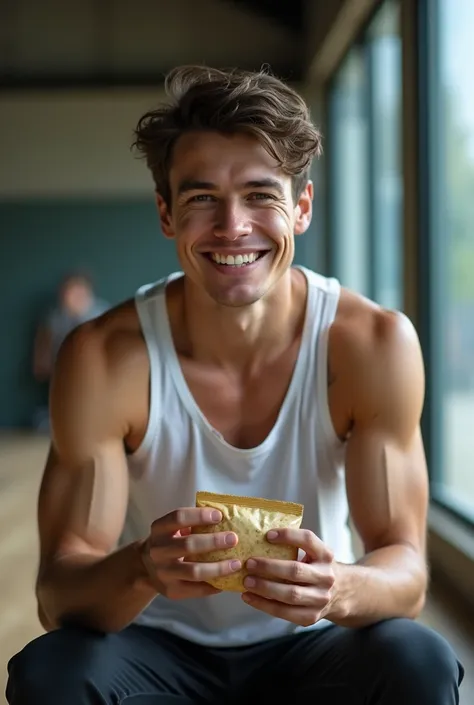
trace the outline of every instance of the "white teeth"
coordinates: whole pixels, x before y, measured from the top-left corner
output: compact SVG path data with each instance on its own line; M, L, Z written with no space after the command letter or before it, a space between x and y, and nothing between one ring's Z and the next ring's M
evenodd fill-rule
M253 253L233 256L234 255L226 255L218 253L211 253L212 260L221 265L235 266L239 267L248 264L253 263L259 256L258 251Z

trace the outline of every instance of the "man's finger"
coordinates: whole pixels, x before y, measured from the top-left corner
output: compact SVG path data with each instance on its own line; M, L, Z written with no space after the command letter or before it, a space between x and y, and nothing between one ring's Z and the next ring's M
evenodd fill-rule
M166 575L175 580L195 582L206 582L211 579L228 575L240 570L242 566L240 560L226 560L224 561L206 563L181 561L177 561L169 564L162 572Z
M173 590L169 595L170 599L180 599L204 597L216 595L222 591L204 582L194 582L183 581L176 583L176 584Z
M183 536L176 535L170 538L167 536L158 536L152 546L150 552L152 558L158 560L164 556L168 558L178 558L195 556L217 550L224 550L234 547L238 542L238 538L236 534L232 532L218 532L206 534L191 534Z
M244 579L244 585L248 592L261 596L269 600L274 600L284 604L302 607L317 607L322 608L326 606L329 598L327 593L312 586L280 583L274 581L261 578L254 578L253 576Z
M222 520L222 515L220 511L209 508L186 507L175 510L160 518L154 521L152 525L152 533L157 535L165 533L169 534L173 534L182 529L195 526L215 525Z
M247 592L242 594L243 601L249 605L261 611L284 620L306 627L315 624L320 618L320 614L312 607L304 607L288 605Z
M176 536L189 536L192 532L192 531L191 527L184 527L176 532L175 535Z
M267 540L271 543L288 545L303 549L313 560L323 562L331 562L333 559L333 554L329 549L312 531L305 529L298 529L284 528L286 529L270 530L267 534Z
M335 577L332 564L327 562L318 562L292 561L276 559L260 558L251 558L246 563L246 567L250 577L254 577L268 579L274 581L287 582L300 585L312 585L323 590L328 590L334 585Z
M315 583L316 576L312 565L301 561L295 561L276 559L260 558L259 557L249 559L246 564L249 575L275 580L286 581L299 584L311 584Z

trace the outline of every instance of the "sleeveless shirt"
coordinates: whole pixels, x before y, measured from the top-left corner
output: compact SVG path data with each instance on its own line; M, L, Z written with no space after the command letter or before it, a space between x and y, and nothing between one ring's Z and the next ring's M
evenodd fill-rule
M196 490L298 502L304 505L302 528L311 529L333 552L337 561L353 562L344 472L345 447L334 431L328 407L327 380L328 331L335 317L340 293L338 280L323 277L303 267L299 267L306 277L308 288L305 318L300 347L290 383L274 426L261 445L248 449L239 449L229 444L209 423L195 401L185 380L173 342L167 310L165 293L168 282L184 275L177 272L153 284L142 286L136 294L135 302L150 361L150 404L147 430L139 448L128 457L130 495L126 521L121 543L141 539L148 535L152 521L182 506L195 506ZM173 601L159 594L136 619L136 623L168 631L196 643L213 647L241 646L310 629L328 626L329 622L322 620L312 627L302 627L268 615L245 604L238 593L225 592L209 597Z

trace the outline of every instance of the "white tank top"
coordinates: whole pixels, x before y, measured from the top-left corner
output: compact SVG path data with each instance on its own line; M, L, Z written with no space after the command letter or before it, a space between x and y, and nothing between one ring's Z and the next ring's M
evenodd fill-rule
M126 523L121 542L137 540L147 535L154 520L181 506L195 506L195 495L198 490L291 501L304 504L303 527L311 530L329 546L339 561L353 562L344 476L344 444L337 438L330 419L327 394L327 334L336 312L340 291L339 283L301 267L308 281L307 307L301 344L291 382L274 427L262 444L250 449L240 449L232 446L211 426L197 405L185 381L173 343L165 299L165 290L168 282L183 275L178 272L154 284L142 286L136 294L136 305L149 356L151 373L149 422L142 444L128 459L130 476L130 498ZM137 618L136 623L166 630L194 642L215 647L239 646L291 634L304 629L286 621L272 617L245 604L238 593L224 592L211 597L176 601L158 595ZM314 628L328 625L327 621L320 621Z

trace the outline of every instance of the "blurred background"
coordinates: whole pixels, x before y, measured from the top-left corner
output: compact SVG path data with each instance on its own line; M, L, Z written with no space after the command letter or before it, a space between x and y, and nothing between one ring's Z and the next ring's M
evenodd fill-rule
M55 350L72 326L133 295L137 287L178 268L172 244L161 236L153 199L153 186L145 164L131 154L132 131L141 113L160 102L165 71L183 62L257 69L266 63L305 97L324 136L324 155L314 167L315 213L311 230L297 241L296 262L333 276L385 306L404 310L418 329L425 357L427 389L423 428L431 481L429 552L432 575L431 597L421 619L447 635L467 666L462 703L474 702L474 267L474 3L470 0L60 0L0 0L0 445L0 703L7 658L40 632L32 588L37 564L36 499L48 443L47 386Z

